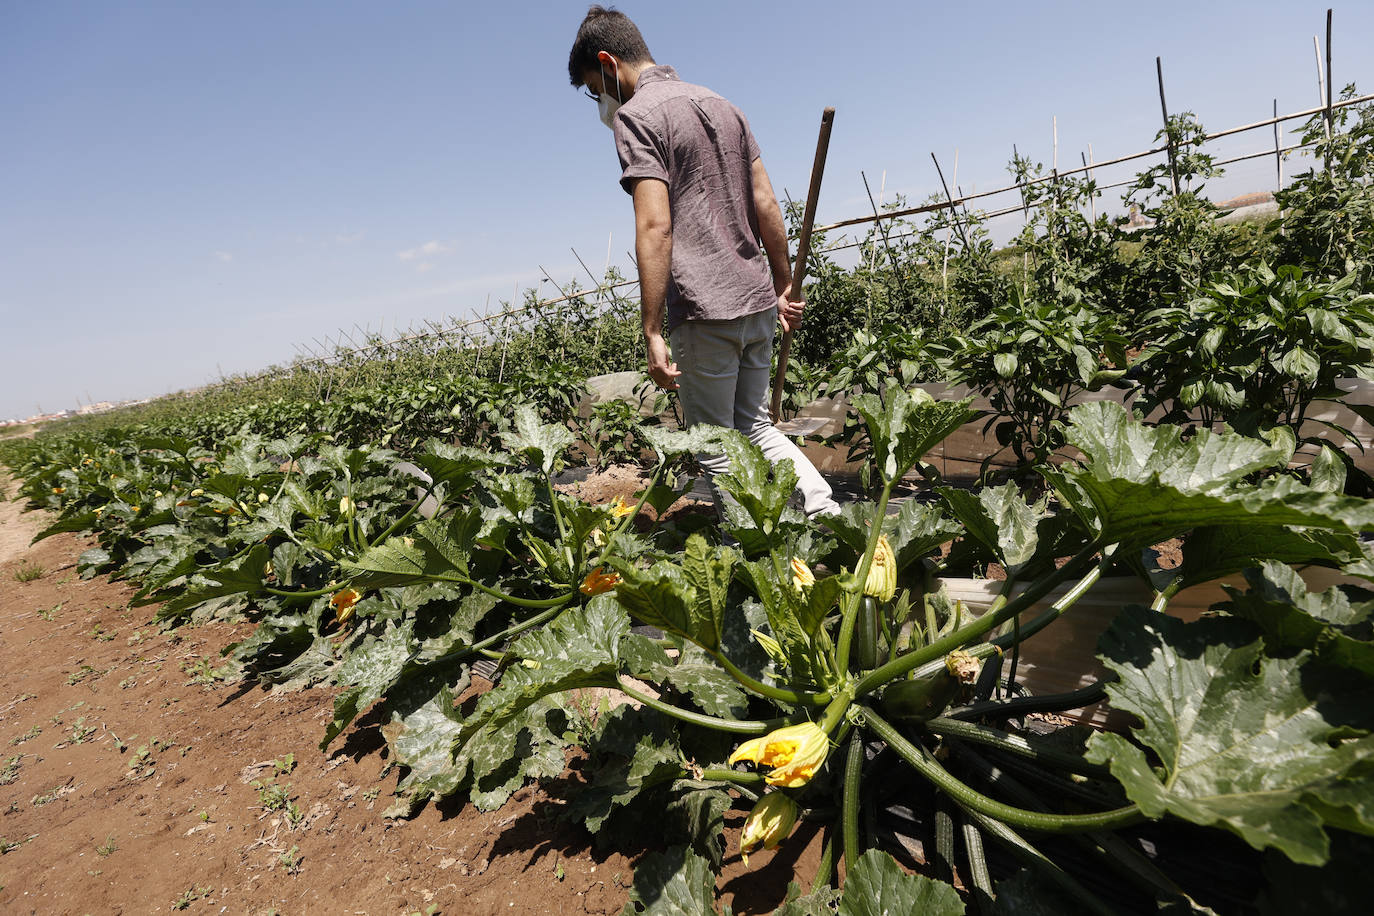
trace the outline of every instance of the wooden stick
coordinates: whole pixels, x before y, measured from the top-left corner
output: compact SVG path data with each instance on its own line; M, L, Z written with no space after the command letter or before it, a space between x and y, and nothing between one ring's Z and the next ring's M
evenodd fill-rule
M950 192L948 183L946 183L941 167L934 153L932 151L931 156L945 192L947 201L947 206L951 209L956 208L956 202ZM955 225L958 230L965 247L965 251L970 250L970 246L962 224L956 220ZM958 202L962 203L963 199Z
M1175 150L1169 130L1169 118L1165 96L1164 84L1162 74L1162 60L1158 55L1156 59L1158 84L1165 135L1172 190L1175 197L1179 192L1178 179L1175 160Z
M815 214L828 148L835 111L834 107L826 107L823 112L807 198L788 298L792 302L802 301L802 287L809 255ZM784 331L779 354L770 407L770 415L775 424L779 418L787 364L790 354L792 330Z
M1277 120L1273 127L1275 145L1274 148L1276 167L1276 190L1281 190L1283 186L1283 177L1280 132ZM1276 115L1277 113L1277 99L1273 99L1273 108Z

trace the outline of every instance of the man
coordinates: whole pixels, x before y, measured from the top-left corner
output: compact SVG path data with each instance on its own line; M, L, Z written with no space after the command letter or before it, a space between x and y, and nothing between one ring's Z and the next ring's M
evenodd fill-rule
M569 60L569 79L598 103L600 120L613 130L622 170L621 185L633 198L643 327L650 375L661 388L678 390L686 425L707 424L736 428L762 449L771 462L793 459L806 512L811 517L838 512L830 487L793 442L772 425L767 406L775 321L788 330L800 325L804 304L788 302L791 274L784 221L747 120L735 106L706 88L682 82L671 67L656 65L637 27L622 13L593 5L580 27ZM726 457L701 456L702 464L711 475L729 470ZM665 305L672 355L663 336Z

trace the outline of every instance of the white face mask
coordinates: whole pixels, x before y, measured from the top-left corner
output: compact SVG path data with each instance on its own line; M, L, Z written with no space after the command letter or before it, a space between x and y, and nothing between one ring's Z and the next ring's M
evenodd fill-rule
M611 83L607 83L604 65L601 66L601 73L603 90L598 99L598 111L601 122L608 128L614 129L614 116L623 103L620 97L618 81L618 63L615 68L617 79ZM616 93L616 98L612 99L608 90L611 85L615 85Z
M614 125L614 117L622 104L619 100L610 98L608 94L603 93L598 100L598 109L601 122L607 127L613 129Z

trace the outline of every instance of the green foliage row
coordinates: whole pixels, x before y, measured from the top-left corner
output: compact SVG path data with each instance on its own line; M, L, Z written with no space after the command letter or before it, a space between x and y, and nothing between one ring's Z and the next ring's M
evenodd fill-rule
M337 692L323 747L338 739L359 715L374 708L403 774L390 815L406 815L431 798L461 795L485 810L501 806L525 781L562 775L570 746L586 750L585 781L563 812L603 841L673 845L639 867L628 911L712 913L727 812L750 808L746 846L783 843L801 812L822 819L849 877L836 891L830 858L810 895L798 891L778 913L862 912L865 905L962 913L965 900L938 878L904 876L858 814L927 785L961 824L972 864L984 841L1008 848L1057 889L1027 891L1024 878L974 865L972 893L1011 901L1067 897L1069 909L1111 912L1068 863L1050 864L1041 837L1062 832L1102 838L1145 820L1219 828L1279 857L1277 881L1295 881L1373 833L1374 591L1345 588L1310 594L1289 564L1320 564L1374 582L1374 560L1359 537L1374 530L1374 503L1285 475L1288 450L1240 434L1143 425L1114 403L1073 408L1062 432L1081 460L1041 471L1055 500L1024 496L1013 483L971 492L950 488L887 513L893 486L971 414L967 402L938 402L896 388L856 398L881 493L818 523L787 507L797 476L788 462L775 466L735 431L644 429L655 472L635 504L587 505L550 485L575 438L524 403L484 450L427 442L402 466L388 448L343 448L322 435L236 436L212 451L182 437L72 436L41 441L17 471L30 504L56 509L58 520L40 535L91 530L100 542L80 558L80 574L129 578L163 623L247 618L257 627L225 652L243 676L274 684L333 686ZM1012 698L1004 661L1026 639L1056 623L1097 580L1114 571L1146 576L1155 606L1124 610L1100 643L1112 704L1140 718L1130 735L1097 734L1065 745L1006 730L1006 719L1073 698ZM645 505L661 510L678 498L675 469L697 451L724 451L732 468L716 482L733 500L722 524L636 521ZM1214 895L1118 851L1090 865L1132 875L1136 904L1202 907ZM1249 579L1211 619L1187 625L1162 613L1180 589L1242 570ZM990 611L973 618L944 594L939 580L992 560L1008 572ZM453 705L480 657L499 661L499 683L464 712ZM586 688L620 689L640 704L589 713L573 698ZM1182 566L1156 569L1144 549L1170 537L1186 538ZM1017 760L1029 781L987 773ZM664 631L657 641L630 630L636 621Z

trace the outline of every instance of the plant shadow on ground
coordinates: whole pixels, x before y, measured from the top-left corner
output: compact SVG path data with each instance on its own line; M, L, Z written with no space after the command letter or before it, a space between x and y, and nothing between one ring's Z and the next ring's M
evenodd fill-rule
M381 728L385 723L383 706L375 707L357 718L344 736L341 744L333 746L328 755L332 758L341 755L348 756L354 763L360 763L363 759L376 755L383 760L391 756Z
M731 877L718 887L718 892L733 896L732 911L742 914L757 913L771 913L785 901L789 883L798 880L798 871L803 855L812 845L824 825L819 821L802 821L786 843L779 845L773 855L764 865ZM727 826L742 827L746 816L744 812L736 811L726 817ZM726 861L739 858L738 851L727 852Z

